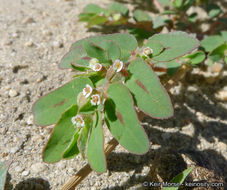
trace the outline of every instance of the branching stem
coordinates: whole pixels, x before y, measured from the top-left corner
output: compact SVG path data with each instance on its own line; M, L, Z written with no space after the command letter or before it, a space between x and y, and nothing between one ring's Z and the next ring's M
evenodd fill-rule
M87 164L77 172L62 188L61 190L74 190L76 186L86 178L92 171L92 170L89 164ZM168 81L165 85L165 87L167 91L172 87L176 84L175 83L182 79L185 75L191 68L191 67L185 64L186 65L182 65L181 67L178 71L174 76L173 78ZM119 143L118 142L115 138L113 138L106 144L104 152L106 157L114 150ZM141 112L138 112L139 119L142 120L146 115Z

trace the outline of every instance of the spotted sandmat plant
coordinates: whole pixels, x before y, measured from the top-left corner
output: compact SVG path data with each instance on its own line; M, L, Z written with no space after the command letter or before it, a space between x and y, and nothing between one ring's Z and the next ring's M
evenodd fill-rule
M159 119L165 119L173 116L173 108L169 97L155 72L155 66L161 63L167 65L173 61L185 55L190 53L199 46L198 40L184 32L172 32L168 34L158 34L151 36L142 47L138 47L138 43L132 35L126 34L117 34L96 36L83 39L74 43L67 54L63 58L60 64L60 68L67 69L72 68L77 71L75 75L71 81L54 91L42 97L34 104L33 111L36 124L43 126L55 124L53 131L43 151L43 161L50 163L59 161L62 159L68 159L76 157L80 152L82 157L87 159L92 169L100 173L106 172L106 164L103 145L104 145L103 130L104 123L107 125L111 133L118 142L122 146L129 151L136 154L145 154L149 149L149 142L146 133L141 125L137 115L136 108L151 117ZM101 69L92 69L96 64L100 64Z

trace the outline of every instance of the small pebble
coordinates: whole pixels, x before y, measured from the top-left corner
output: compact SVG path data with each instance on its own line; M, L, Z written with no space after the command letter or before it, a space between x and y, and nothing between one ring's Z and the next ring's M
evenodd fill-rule
M32 47L34 44L31 40L27 42L26 41L25 46L30 47Z
M26 170L22 172L22 176L27 176L29 173L29 171L26 171Z
M42 31L43 35L47 36L51 36L52 34L53 33L48 30L44 30Z
M62 42L58 40L59 41L54 41L53 44L54 47L57 48L62 48L63 47L63 43Z
M26 119L26 123L29 125L32 125L33 123L33 116L31 116L33 115L29 116L27 120Z
M7 40L3 42L3 45L7 46L12 45L13 41L11 40Z
M18 167L15 167L14 171L15 169L15 172L20 173L23 171L23 167L22 169L20 166L16 166Z
M42 163L36 163L31 166L31 171L35 173L38 173L43 171L47 169L47 166Z
M14 38L18 38L19 36L19 34L17 33L13 33L12 36Z
M18 93L16 90L12 89L10 89L9 92L9 96L11 97L15 97L19 94Z
M24 24L34 23L35 22L33 18L31 17L27 17L21 22Z
M19 147L14 147L10 149L10 153L14 154L21 148Z
M216 99L220 100L221 101L227 101L227 90L223 89L225 90L220 90L219 92L215 94Z

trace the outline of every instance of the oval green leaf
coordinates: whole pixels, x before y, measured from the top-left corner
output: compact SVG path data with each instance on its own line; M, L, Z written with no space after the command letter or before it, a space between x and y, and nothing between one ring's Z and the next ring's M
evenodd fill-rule
M157 56L152 59L153 61L162 62L167 62L175 59L189 53L195 49L199 46L199 41L195 38L187 33L178 31L179 32L171 32L167 34L158 34L154 35L150 38L148 39L151 40L157 41L160 43L164 46L164 50L161 54Z
M77 141L77 144L80 152L83 158L85 158L86 151L87 147L88 137L90 132L91 126L92 128L93 123L92 119L90 115L84 115L85 126L81 129L79 137Z
M152 21L151 17L145 12L141 10L137 10L133 13L133 17L137 22Z
M104 40L110 40L117 44L121 51L121 54L120 59L123 61L127 61L131 55L131 52L135 50L137 47L138 46L137 41L133 35L128 34L124 34L116 33L117 34L113 34L98 36L96 36L83 39L74 43L71 48L72 49L79 45L83 45L86 40L90 40L89 41L94 43L95 44L100 42Z
M171 117L173 114L173 110L170 98L164 88L161 84L158 77L156 75L149 65L146 63L141 59L138 59L129 64L128 71L133 75L126 81L126 85L134 96L136 103L136 104L140 110L154 118L158 118L162 119Z
M71 107L61 115L61 117L55 126L51 135L43 151L43 160L46 162L51 163L55 162L60 161L65 150L68 146L69 145L74 134L76 130L70 119L76 115L78 110L78 106L74 105Z
M190 63L193 65L201 63L206 57L205 53L202 51L199 51L195 52L195 53L184 56L183 58L189 58L190 59Z
M50 125L56 123L62 113L63 112L71 106L76 103L77 97L78 94L82 91L86 84L88 84L93 87L93 85L90 79L88 78L83 77L79 77L74 79L70 82L66 84L54 91L42 97L35 103L33 107L34 121L37 125L44 126Z
M96 115L95 120L94 118L93 124L88 142L87 153L87 157L88 161L91 166L92 169L99 173L107 172L106 171L106 161L104 151L104 141L102 123L102 117L101 112L97 112Z
M227 50L227 43L225 43L219 46L211 52L210 53L208 56L208 58L215 62L217 62L224 58L225 54L225 53Z
M121 83L112 83L109 87L107 92L109 97L109 99L105 101L105 119L110 131L120 144L129 151L136 154L144 154L148 151L149 147L149 143L146 134L140 124L136 113L134 109L133 100L129 91L126 86Z
M62 156L62 158L69 159L70 159L74 157L79 154L79 150L77 145L77 141L79 136L79 131L81 130L77 130L74 134L71 140L71 141L68 146L64 152Z

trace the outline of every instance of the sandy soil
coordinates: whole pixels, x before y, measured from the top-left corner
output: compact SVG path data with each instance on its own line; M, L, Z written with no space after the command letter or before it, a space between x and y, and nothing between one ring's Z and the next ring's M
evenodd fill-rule
M30 0L0 0L0 161L13 160L8 176L7 189L35 189L54 190L58 189L77 171L86 163L80 156L68 161L65 160L55 164L46 164L42 161L41 153L53 126L43 128L33 125L31 108L34 102L41 96L69 81L73 75L72 71L60 70L57 66L61 58L68 50L71 44L75 41L94 34L86 31L85 24L77 22L77 16L88 3L107 4L110 0L77 0L73 1L55 0L51 1L43 0L36 1ZM159 121L148 118L143 122L151 143L150 151L144 156L133 155L119 146L108 158L108 172L104 174L98 174L94 172L77 188L82 190L89 189L143 189L142 182L149 171L149 167L157 151L166 146L171 146L182 153L191 155L197 164L212 170L217 174L227 178L227 132L227 105L214 97L215 92L226 87L226 75L213 85L206 84L206 80L199 78L197 73L189 75L184 85L180 84L171 90L175 111L175 117L166 121Z

